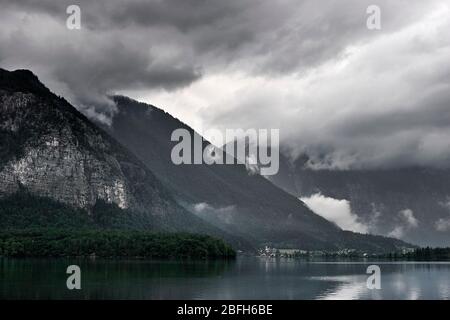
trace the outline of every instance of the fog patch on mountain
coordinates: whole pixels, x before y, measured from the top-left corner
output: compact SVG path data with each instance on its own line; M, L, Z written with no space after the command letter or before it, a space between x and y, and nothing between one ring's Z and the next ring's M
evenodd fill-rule
M440 232L445 232L450 230L450 217L448 218L441 218L437 221L435 223L435 229Z
M233 216L236 211L236 207L233 205L221 207L214 207L206 202L201 202L193 205L192 208L192 212L197 215L208 220L213 219L217 219L227 224L231 224L233 220Z
M407 232L418 227L419 223L419 220L414 216L414 212L410 209L404 209L399 212L397 217L399 221L399 223L388 235L388 236L393 237L399 239L403 238Z
M301 197L300 200L304 202L312 211L337 225L342 229L362 233L368 233L369 229L369 226L364 224L359 221L357 215L352 212L350 202L344 199L336 199L322 195L320 192L309 197Z
M448 217L439 218L435 223L434 226L437 231L441 232L445 232L450 230L450 199L448 196L447 199L444 201L439 202L439 205L443 207L448 210Z

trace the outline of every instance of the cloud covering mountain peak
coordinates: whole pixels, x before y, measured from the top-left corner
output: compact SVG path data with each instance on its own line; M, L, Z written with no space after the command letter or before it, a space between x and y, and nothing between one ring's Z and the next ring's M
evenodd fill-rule
M281 138L293 158L306 153L311 160L308 165L312 168L348 169L413 166L446 166L450 163L449 96L450 75L449 4L444 0L420 1L378 1L382 20L381 30L371 32L366 27L368 1L349 0L344 2L302 0L250 1L246 0L218 1L78 1L82 14L81 30L68 30L65 24L68 1L0 1L2 8L0 15L0 65L6 69L31 68L55 92L66 97L87 115L108 123L116 110L108 94L120 93L158 105L195 128L200 125L206 128L282 128Z

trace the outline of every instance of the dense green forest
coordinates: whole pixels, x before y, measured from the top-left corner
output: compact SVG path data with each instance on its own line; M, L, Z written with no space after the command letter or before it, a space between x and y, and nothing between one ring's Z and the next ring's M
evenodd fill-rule
M89 213L85 210L73 208L47 198L33 196L25 192L20 192L0 200L0 255L19 257L50 257L73 256L127 257L172 258L230 258L235 256L235 251L223 241L206 235L183 233L156 232L156 226L145 224L148 219L142 219L141 215L128 210L122 210L116 206L99 201Z
M105 229L113 229L152 230L156 230L158 226L158 222L156 218L154 219L154 225L150 225L147 219L141 214L135 213L129 210L121 210L117 205L98 200L90 212L69 206L45 197L40 197L32 195L24 190L18 192L0 200L0 230L13 228L13 229L58 228Z
M191 258L195 259L218 258L231 258L235 256L235 251L221 240L203 235L176 233L153 233L140 231L94 230L83 231L77 230L42 230L0 231L0 255L16 257L57 257L80 256L117 257L177 258Z

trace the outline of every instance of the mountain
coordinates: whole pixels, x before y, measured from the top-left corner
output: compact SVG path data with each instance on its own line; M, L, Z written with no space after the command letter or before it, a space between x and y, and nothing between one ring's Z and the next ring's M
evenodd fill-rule
M110 127L101 128L79 112L64 99L55 95L31 72L26 70L8 71L0 69L0 199L3 228L47 225L90 226L109 228L135 228L162 231L184 231L210 234L221 237L240 248L248 249L265 245L330 250L351 248L375 252L392 251L409 245L404 242L384 237L364 235L343 231L332 223L314 213L300 200L272 184L268 179L248 172L245 165L173 165L170 156L174 144L170 138L174 129L183 128L196 135L192 129L159 109L124 97L114 97L118 110Z
M369 228L372 233L395 236L404 240L426 246L448 246L450 242L450 170L416 167L393 169L350 170L312 170L307 165L308 157L302 156L291 162L288 157L282 154L280 158L280 169L277 175L269 177L272 182L286 191L297 197L307 198L315 194L319 194L330 198L349 201L353 213L358 216L358 220Z
M112 207L100 211L112 214L111 219L115 219L122 214L122 219L135 220L122 222L129 226L138 226L145 229L164 231L184 231L204 233L221 236L239 245L239 240L212 226L186 210L175 201L170 192L142 162L113 138L86 118L66 101L50 92L32 72L26 70L8 71L0 69L0 197L9 204L18 192L33 195L28 197L26 210L33 206L37 207L43 203L42 198L48 198L64 205L62 209L66 213L69 207L80 209L88 215L94 215L98 212L97 208L105 203ZM103 224L109 218L102 217ZM31 221L30 225L35 225L38 221ZM2 211L3 214L16 212ZM67 222L67 213L63 218ZM21 226L24 221L17 221Z
M199 135L194 130L165 112L153 106L135 101L123 96L112 97L117 105L117 112L112 120L112 125L103 128L135 154L164 184L184 207L214 225L231 234L243 236L257 246L268 245L279 247L298 247L308 249L328 249L355 248L372 251L387 251L407 245L400 241L381 237L364 235L343 231L332 223L314 213L300 200L279 188L262 176L249 173L244 165L209 165L205 164L191 165L186 164L176 165L171 161L171 150L178 143L171 140L171 135L174 130L182 128L188 130L192 136Z

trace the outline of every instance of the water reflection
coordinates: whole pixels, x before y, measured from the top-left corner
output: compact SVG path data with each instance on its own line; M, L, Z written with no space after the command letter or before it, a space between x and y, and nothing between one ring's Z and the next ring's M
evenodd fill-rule
M450 263L375 262L361 261L319 261L255 258L243 257L233 261L202 261L192 262L169 261L54 259L12 259L0 258L0 298L5 299L446 299L450 298ZM82 272L82 291L70 291L66 289L66 267L71 264L80 265ZM367 275L366 270L369 264L378 264L381 269L381 290L369 290L366 286Z

